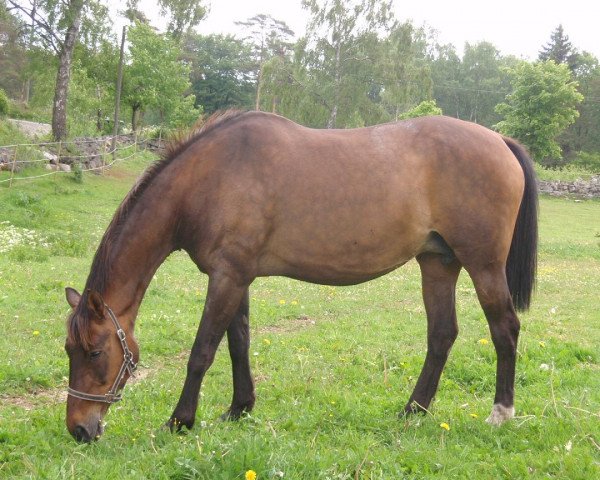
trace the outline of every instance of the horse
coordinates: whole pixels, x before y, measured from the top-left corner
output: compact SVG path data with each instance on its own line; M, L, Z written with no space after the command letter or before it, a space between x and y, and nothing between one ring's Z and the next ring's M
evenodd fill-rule
M140 357L133 331L138 309L155 271L172 251L182 249L208 278L206 301L191 352L181 395L166 425L173 431L194 426L201 383L225 334L232 363L233 398L222 418L237 419L255 405L255 389L249 361L249 287L256 277L284 276L312 283L341 286L358 284L384 275L416 257L422 276L422 292L427 320L427 351L421 373L402 413L426 412L438 387L439 379L458 331L455 307L455 286L462 267L469 273L488 324L497 356L496 391L488 422L496 426L513 417L516 350L520 325L516 312L529 308L535 281L537 246L537 190L532 162L526 150L518 142L478 125L443 116L426 117L356 129L309 129L273 113L229 111L212 117L186 137L172 143L164 155L146 170L119 206L98 247L82 294L68 287L65 295L72 309L67 322L66 351L70 361L66 422L69 431L79 442L91 442L103 433L102 420L111 404L121 399L121 392Z

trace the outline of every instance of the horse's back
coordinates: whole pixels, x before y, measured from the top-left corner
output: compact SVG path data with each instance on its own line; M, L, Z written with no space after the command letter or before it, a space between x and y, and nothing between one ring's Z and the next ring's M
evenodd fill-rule
M241 224L247 238L255 239L243 248L256 254L256 275L280 274L325 283L355 283L387 272L429 248L432 232L441 235L451 248L461 250L487 238L503 244L494 255L504 256L505 243L509 245L523 187L522 172L517 161L499 135L480 126L445 117L429 117L353 130L317 130L305 128L281 117L264 114L250 114L223 133L229 155L221 165L218 199L223 203L217 209L223 231ZM240 208L226 208L232 202Z

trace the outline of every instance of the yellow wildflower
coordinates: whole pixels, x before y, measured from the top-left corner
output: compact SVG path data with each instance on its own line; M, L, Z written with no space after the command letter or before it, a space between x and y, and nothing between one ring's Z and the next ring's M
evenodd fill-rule
M35 330L31 333L35 336L36 336L40 335L40 331L36 330Z
M470 413L470 416L475 419L478 418L478 414L474 413Z
M268 338L264 338L266 339L263 339L263 341L266 345L270 345L271 343L271 342Z
M539 344L539 345L541 348L545 348L546 345L544 341L540 341Z
M489 342L487 339L483 338L479 340L478 343L482 345L486 345L490 343Z
M286 300L282 299L280 301L279 299L279 303L280 305L284 305L286 304Z
M451 430L450 429L450 427L448 423L444 422L442 422L441 424L440 422L440 427L446 430L447 431Z
M245 474L245 480L256 480L257 476L256 472L253 470L247 470Z
M291 305L298 305L298 301L294 300L292 302L291 300Z

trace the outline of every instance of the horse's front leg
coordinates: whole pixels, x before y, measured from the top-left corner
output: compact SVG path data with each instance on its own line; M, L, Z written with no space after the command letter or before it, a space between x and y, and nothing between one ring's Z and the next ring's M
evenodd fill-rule
M184 426L191 428L194 424L198 401L199 392L204 375L212 363L218 346L239 308L248 286L240 281L235 274L228 274L220 273L211 276L209 280L207 297L199 328L193 345L187 367L187 373L182 392L177 405L167 424L171 430L179 430Z

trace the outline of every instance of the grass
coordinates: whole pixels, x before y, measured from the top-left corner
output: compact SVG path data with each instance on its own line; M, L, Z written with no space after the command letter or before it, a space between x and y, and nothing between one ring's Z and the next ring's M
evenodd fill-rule
M227 408L232 390L228 350L222 346L204 384L196 427L185 435L171 435L160 428L174 408L184 378L186 358L195 333L206 290L206 278L200 275L184 253L173 254L157 272L140 310L136 332L142 351L141 371L144 378L126 388L124 401L110 408L106 433L100 441L90 445L76 445L64 427L64 392L68 367L63 348L67 307L64 286L83 287L96 246L115 209L148 159L144 157L113 169L105 176L86 175L81 185L68 176L57 176L0 188L0 223L0 247L0 353L0 478L242 479L247 469L256 470L259 479L545 478L588 479L600 477L600 315L598 307L600 276L600 202L541 198L539 287L531 310L522 316L516 391L517 418L497 429L483 422L493 403L495 356L486 323L468 277L461 275L457 297L461 331L440 384L438 394L429 414L400 420L397 415L412 390L424 358L426 323L420 293L420 276L414 262L378 280L353 287L337 288L306 284L283 278L260 279L253 284L251 295L252 362L258 398L254 413L237 423L216 420ZM1 251L11 238L15 244Z
M568 164L561 168L546 168L536 163L535 168L537 177L541 180L548 181L552 181L573 182L577 180L582 180L587 181L600 173L596 168L596 170L573 164Z

